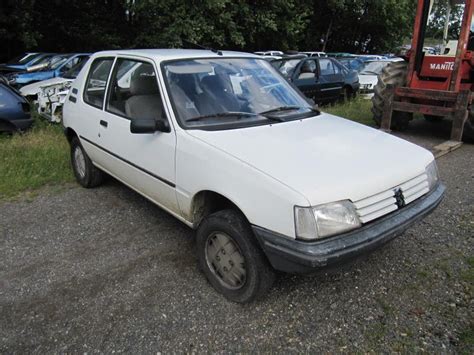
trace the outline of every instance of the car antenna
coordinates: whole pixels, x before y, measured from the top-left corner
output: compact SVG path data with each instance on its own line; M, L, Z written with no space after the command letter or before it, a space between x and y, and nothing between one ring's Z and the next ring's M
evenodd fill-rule
M204 46L190 41L184 39L183 42L191 45L198 48L206 50L209 50L218 55L221 56L223 55L222 51L209 47Z

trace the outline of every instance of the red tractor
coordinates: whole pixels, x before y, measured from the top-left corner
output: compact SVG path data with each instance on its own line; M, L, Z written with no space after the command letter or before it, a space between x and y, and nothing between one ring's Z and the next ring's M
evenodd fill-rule
M422 113L427 120L435 120L441 117L450 117L453 121L450 140L460 142L463 137L469 140L474 140L474 113L471 105L473 97L474 79L474 38L471 29L474 6L474 0L449 1L456 6L461 5L462 13L462 21L458 40L443 43L442 52L438 55L427 52L424 44L428 23L434 0L418 0L418 5L411 48L405 56L406 62L395 62L384 68L374 89L373 104L372 110L376 123L385 130L406 128L414 113Z

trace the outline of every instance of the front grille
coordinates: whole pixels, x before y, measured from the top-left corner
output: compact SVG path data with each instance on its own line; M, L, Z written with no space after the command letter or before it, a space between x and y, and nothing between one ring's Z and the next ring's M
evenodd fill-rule
M393 188L354 202L358 216L363 224L383 216L398 209L397 200L394 192L400 189L403 194L405 204L407 205L425 194L429 191L429 186L426 173L424 173Z

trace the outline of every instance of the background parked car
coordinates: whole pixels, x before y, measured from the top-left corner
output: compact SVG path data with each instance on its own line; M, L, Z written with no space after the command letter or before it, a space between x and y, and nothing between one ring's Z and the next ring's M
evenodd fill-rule
M284 55L284 52L280 51L272 50L268 50L270 51L262 51L254 52L255 54L265 56L280 56Z
M0 66L0 73L8 73L26 71L43 64L54 56L56 54L48 53L26 53L19 56Z
M370 61L366 62L362 68L359 72L360 92L363 97L369 99L373 96L374 92L374 88L378 81L378 76L381 72L385 66L392 62L399 61L404 61L400 58L393 58L389 59Z
M336 60L331 58L313 57L301 59L288 58L272 61L272 65L276 68L290 81L296 86L309 98L316 102L321 104L334 102L346 96L353 97L359 89L359 85L357 73L346 68Z
M26 97L30 101L35 101L40 90L43 87L59 84L66 82L72 82L77 76L84 65L88 61L85 59L80 61L70 69L61 75L53 78L32 83L21 87L19 90L22 96Z
M308 51L306 52L300 52L304 54L305 54L309 57L327 57L327 54L325 52L315 51Z
M16 87L20 87L27 84L45 80L56 77L60 77L74 66L80 62L87 60L90 54L86 53L80 53L76 54L70 54L60 55L53 58L53 63L44 68L37 71L31 72L13 73L6 76L9 81L9 84Z
M20 93L28 99L28 101L35 103L39 114L44 118L51 122L60 123L62 120L62 109L72 83L79 73L87 60L83 60L78 63L61 77L57 77L39 82L24 86L20 89Z
M25 130L32 126L33 120L30 114L30 107L28 101L23 97L13 88L1 81L0 82L0 132L14 132L20 130Z

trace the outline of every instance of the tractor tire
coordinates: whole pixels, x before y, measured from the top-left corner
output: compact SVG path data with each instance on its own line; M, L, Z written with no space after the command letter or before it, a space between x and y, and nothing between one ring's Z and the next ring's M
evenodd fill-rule
M426 121L431 122L439 122L443 120L443 117L440 116L430 115L425 114L424 117Z
M469 115L464 125L463 132L463 141L472 142L474 142L474 107L471 106L469 109Z
M378 82L374 88L374 95L372 98L372 107L373 119L379 128L381 125L384 109L388 99L388 92L386 89L388 84L398 87L405 86L406 84L406 79L408 64L407 62L393 62L386 66L378 76ZM413 114L405 112L392 111L391 129L398 130L402 130L408 128L409 121L413 119Z

